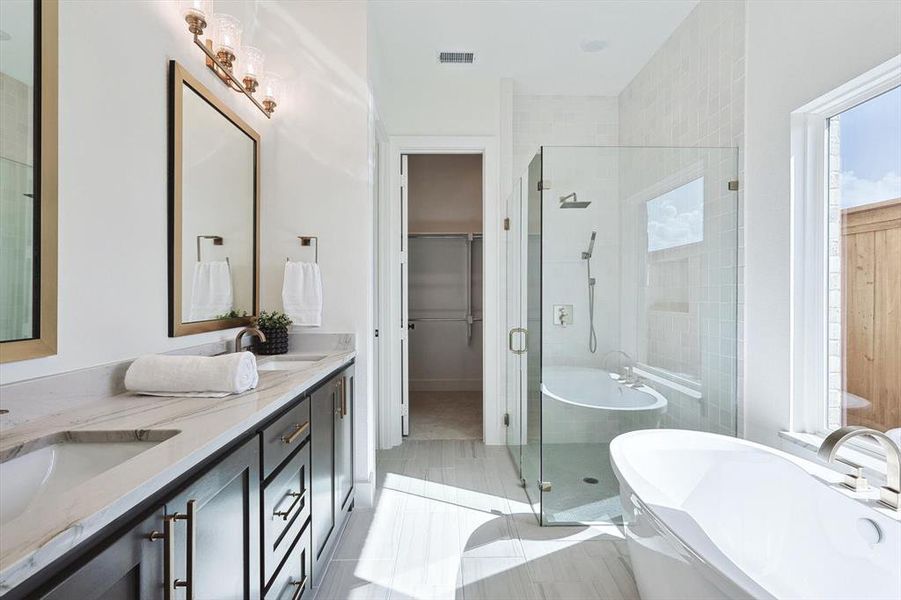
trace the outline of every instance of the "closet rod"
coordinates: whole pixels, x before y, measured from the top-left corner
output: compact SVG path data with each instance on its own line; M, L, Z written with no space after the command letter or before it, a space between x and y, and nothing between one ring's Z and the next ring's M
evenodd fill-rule
M408 233L406 237L413 238L424 238L447 239L468 239L471 235L473 239L481 239L484 235L480 233Z

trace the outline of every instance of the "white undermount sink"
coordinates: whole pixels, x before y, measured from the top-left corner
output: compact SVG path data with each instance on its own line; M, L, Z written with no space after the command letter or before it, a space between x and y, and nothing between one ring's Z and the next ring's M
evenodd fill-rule
M38 498L59 496L80 484L134 457L177 433L177 431L100 431L62 432L27 442L21 446L6 452L0 463L0 524L4 524L21 514Z
M271 371L298 370L307 368L325 358L328 355L311 355L293 356L287 355L285 356L269 358L257 364L257 371Z

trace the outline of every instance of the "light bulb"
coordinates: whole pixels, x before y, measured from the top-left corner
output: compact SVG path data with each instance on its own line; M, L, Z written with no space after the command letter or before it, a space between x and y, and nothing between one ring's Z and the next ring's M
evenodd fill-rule
M259 80L262 75L265 62L265 54L259 49L252 46L245 46L241 49L240 56L240 63L243 75L242 79L246 89L252 93L256 91Z
M230 54L233 61L241 44L242 26L239 20L228 14L219 13L214 15L216 52Z
M282 79L276 73L267 73L264 78L262 86L263 90L263 105L270 114L274 112L277 105L277 101L281 100L284 92Z
M201 35L206 27L208 22L208 18L212 11L212 0L180 0L180 5L182 14L189 27L189 31L196 35Z

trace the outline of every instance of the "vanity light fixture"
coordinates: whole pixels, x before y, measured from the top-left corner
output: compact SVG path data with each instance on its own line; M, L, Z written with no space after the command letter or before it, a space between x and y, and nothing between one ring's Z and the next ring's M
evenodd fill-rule
M212 12L212 0L181 0L183 16L195 43L206 54L206 65L229 87L239 93L243 93L268 119L273 114L277 105L276 99L282 96L283 89L280 77L271 73L262 76L266 55L259 49L252 46L241 46L242 26L239 20L228 14ZM201 37L209 25L213 33L213 39L202 40ZM262 87L262 101L258 100L254 95ZM240 79L235 72L236 64L241 75Z

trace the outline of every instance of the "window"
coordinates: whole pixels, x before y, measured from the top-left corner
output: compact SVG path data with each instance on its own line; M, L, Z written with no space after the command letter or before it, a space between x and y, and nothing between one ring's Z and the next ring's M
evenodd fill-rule
M647 235L649 252L673 248L703 241L704 187L704 178L701 177L661 195L647 202Z
M827 292L827 429L847 425L860 425L889 432L901 443L901 318L898 312L901 301L901 87L895 87L829 117L827 121L828 141Z

